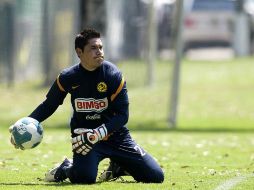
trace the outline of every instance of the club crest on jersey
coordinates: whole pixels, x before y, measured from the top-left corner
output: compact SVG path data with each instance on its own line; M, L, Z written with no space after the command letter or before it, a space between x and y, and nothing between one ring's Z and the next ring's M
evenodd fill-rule
M107 90L107 86L105 82L101 82L97 84L97 90L100 92L106 92Z
M108 108L108 102L107 98L100 99L88 98L78 98L74 100L75 104L75 108L77 112L95 112L99 113Z

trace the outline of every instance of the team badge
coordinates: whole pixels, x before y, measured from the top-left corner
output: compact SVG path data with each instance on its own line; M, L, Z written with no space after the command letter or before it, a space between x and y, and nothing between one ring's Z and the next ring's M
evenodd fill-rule
M98 82L97 89L99 92L106 92L107 90L107 86L105 82L100 82L99 84Z

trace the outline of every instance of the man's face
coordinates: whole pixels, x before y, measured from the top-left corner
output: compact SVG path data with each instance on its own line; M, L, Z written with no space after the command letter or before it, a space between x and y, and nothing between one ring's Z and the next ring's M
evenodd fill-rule
M103 49L102 42L100 38L93 38L89 40L87 45L85 46L83 51L80 52L80 50L78 47L77 54L78 54L81 61L81 65L88 70L92 71L99 67L102 63L104 59L104 54Z

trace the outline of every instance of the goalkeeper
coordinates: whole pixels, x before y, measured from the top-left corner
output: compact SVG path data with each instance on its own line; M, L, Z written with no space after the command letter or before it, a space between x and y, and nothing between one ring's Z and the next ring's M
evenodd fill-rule
M132 139L126 126L129 114L128 106L129 104L125 80L121 73L115 65L109 62L104 60L104 55L102 41L99 33L93 29L86 29L76 36L75 43L75 48L77 55L80 59L80 63L63 70L56 79L47 94L45 99L29 116L41 122L51 116L62 103L68 93L71 95L71 101L73 112L70 123L72 139L73 160L66 159L55 168L46 173L45 180L51 182L59 182L68 178L73 183L91 184L96 182L99 162L106 158L111 160L109 168L104 172L100 178L101 181L106 181L117 178L123 175L131 175L137 182L152 183L162 183L164 180L164 175L162 170L156 161L138 145Z

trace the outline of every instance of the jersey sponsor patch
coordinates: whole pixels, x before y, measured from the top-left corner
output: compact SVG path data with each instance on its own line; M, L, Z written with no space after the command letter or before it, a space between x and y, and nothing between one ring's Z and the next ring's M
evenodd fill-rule
M86 116L86 120L97 120L101 119L101 115L97 114L93 114L95 115L88 115Z
M106 98L101 99L87 98L78 98L74 100L75 104L75 108L77 112L95 112L99 113L103 111L108 108L108 99Z

